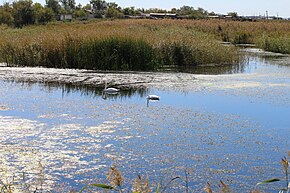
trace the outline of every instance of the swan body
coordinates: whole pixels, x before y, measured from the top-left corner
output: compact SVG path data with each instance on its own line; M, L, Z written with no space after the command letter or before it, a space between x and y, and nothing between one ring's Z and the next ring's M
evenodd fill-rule
M147 98L147 100L159 100L161 98L159 96L155 95L148 95Z
M103 91L107 93L114 93L119 92L119 89L113 88L109 87L111 88L105 88Z
M119 89L111 87L107 88L107 82L105 82L105 87L103 91L104 93L111 94L115 94L119 92Z

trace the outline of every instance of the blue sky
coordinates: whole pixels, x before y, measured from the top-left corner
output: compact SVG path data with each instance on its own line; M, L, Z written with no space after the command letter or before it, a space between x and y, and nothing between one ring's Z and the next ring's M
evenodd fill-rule
M136 8L161 8L170 10L172 8L179 8L184 5L195 7L195 8L200 7L205 9L209 11L213 11L217 13L225 14L232 11L236 12L240 15L264 15L267 10L270 15L278 16L286 17L290 17L290 0L229 0L142 0L105 0L108 2L114 2L123 7L129 7L133 6ZM89 0L76 0L77 3L81 3L83 5L89 3ZM44 4L45 0L33 0L33 2L39 2ZM1 4L3 2L12 1L14 0L2 0Z

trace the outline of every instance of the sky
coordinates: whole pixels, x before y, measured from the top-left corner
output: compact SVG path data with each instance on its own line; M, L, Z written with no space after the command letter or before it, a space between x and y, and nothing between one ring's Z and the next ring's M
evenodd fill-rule
M185 5L190 6L196 8L200 7L210 12L212 11L216 13L225 14L229 12L236 12L240 15L265 15L267 10L270 17L271 16L280 16L286 18L290 18L290 0L229 0L140 0L106 0L106 2L114 2L123 8L125 7L146 8L158 8L170 10L172 8L179 8ZM77 4L80 3L84 5L88 4L90 0L76 0ZM33 2L38 2L44 4L46 0L33 0ZM2 0L1 5L4 2L11 2L15 0Z

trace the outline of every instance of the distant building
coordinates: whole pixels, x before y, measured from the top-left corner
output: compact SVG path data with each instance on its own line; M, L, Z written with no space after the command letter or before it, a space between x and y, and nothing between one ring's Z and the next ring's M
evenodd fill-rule
M59 16L59 20L62 21L71 21L73 18L72 14L60 14Z
M156 19L160 19L167 18L176 19L177 18L177 14L165 13L151 13L149 14L150 18Z
M206 17L209 19L232 19L234 18L230 15L225 15L220 14L216 15L210 15Z

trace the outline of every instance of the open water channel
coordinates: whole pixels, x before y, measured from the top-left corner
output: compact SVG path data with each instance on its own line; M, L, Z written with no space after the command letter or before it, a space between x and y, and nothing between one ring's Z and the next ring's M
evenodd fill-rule
M171 182L166 192L202 192L207 182L211 184L213 189L218 190L220 180L229 185L237 192L249 192L259 182L273 178L279 178L283 181L258 187L267 192L277 192L286 185L281 159L289 154L290 146L290 58L286 56L279 56L255 50L255 53L248 53L248 61L245 65L237 67L203 69L203 71L192 74L184 73L128 74L138 83L147 76L151 80L137 89L122 89L118 95L102 96L101 90L93 85L52 83L45 78L49 77L44 72L36 74L29 68L12 68L0 67L0 179L2 183L13 182L20 185L15 186L20 192L26 189L25 184L31 185L30 190L41 189L45 192L61 192L78 191L88 183L108 183L106 176L111 166L116 165L125 178L124 189L131 190L133 180L139 174L146 179L148 175L150 187L156 190L158 182L165 184L175 177L181 177ZM121 79L126 82L126 74L101 74L103 80ZM149 93L160 96L160 100L147 102L146 97ZM44 75L40 82L39 74ZM20 74L14 76L15 71ZM68 76L80 76L76 74Z

